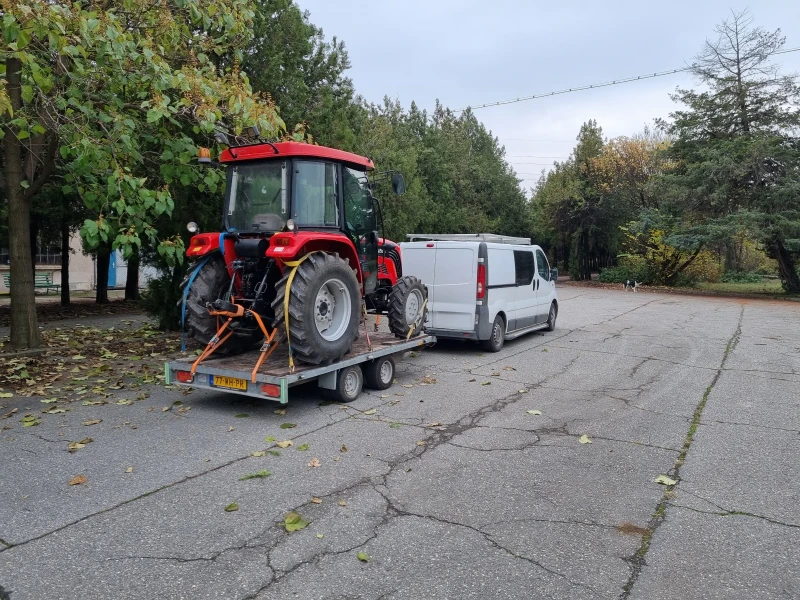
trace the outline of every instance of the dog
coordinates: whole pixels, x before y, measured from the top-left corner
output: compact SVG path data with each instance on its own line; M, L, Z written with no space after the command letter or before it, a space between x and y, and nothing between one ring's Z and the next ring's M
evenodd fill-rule
M639 285L637 281L633 280L626 280L623 286L624 291L626 291L630 289L634 292L638 292L638 287Z

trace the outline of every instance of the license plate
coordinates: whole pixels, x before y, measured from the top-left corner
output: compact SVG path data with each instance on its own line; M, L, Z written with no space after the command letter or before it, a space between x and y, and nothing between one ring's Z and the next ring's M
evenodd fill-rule
M247 391L247 382L245 379L214 375L212 376L211 385L215 387L218 387L243 391Z

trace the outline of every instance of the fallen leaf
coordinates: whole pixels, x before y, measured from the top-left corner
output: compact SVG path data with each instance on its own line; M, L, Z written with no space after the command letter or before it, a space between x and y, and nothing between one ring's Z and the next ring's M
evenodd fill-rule
M476 378L471 378L473 379L468 380L468 382L475 382L477 381Z
M227 512L231 512L238 511L239 508L238 503L234 502L230 504L226 506L225 505L224 511Z
M375 409L371 409L363 412L364 415L371 415L376 414L377 410Z
M542 415L542 412L540 410L532 409L534 410L529 410L525 412L528 414L536 416L541 415Z
M390 397L390 394L383 394L379 395L379 398L384 399Z
M240 413L235 415L235 418L248 418L249 416L249 414L245 413Z
M42 411L43 413L48 414L59 414L67 412L67 409L60 408L56 407L52 407L52 408Z
M321 539L325 538L324 537L324 534L318 533L320 534L316 534L316 538Z
M89 426L98 424L102 422L102 419L94 419L92 420L88 420L81 423L85 426Z
M588 444L593 443L587 434L583 434L579 439L580 444Z
M509 366L505 366L503 369L503 370L510 371L516 371L517 369L513 367Z
M412 388L415 386L412 384L403 384L402 387L405 388Z
M280 442L276 442L276 446L277 446L284 449L293 446L293 442L290 440L285 440Z
M71 357L73 361L74 360L79 361L79 360L83 360L87 357L80 355L75 355Z
M498 372L493 372L491 376L494 377L500 377L500 373Z
M344 453L348 451L348 449L346 445L342 445L341 449L340 447L340 452Z
M22 425L25 427L38 426L40 422L35 415L25 415L21 420ZM15 409L11 414L16 411Z
M276 414L282 416L283 416L286 414L286 410L285 408L275 409L274 414Z
M87 483L88 479L85 475L76 475L70 480L68 484L71 486L84 484Z
M427 423L426 427L437 427L441 426L441 423L439 422L433 422L428 424Z
M430 376L424 376L420 381L421 383L428 384L436 384L438 380Z
M668 486L672 486L677 484L677 481L665 475L659 475L653 482Z
M132 473L134 469L133 466L129 466L126 470L125 472L128 473Z
M82 402L83 407L84 406L90 406L103 405L108 404L107 402L102 400L98 401L94 401L86 400Z
M390 428L392 428L396 429L401 427L402 425L402 424L398 422L394 422L390 424Z
M304 443L296 447L296 449L299 451L306 451L309 449L309 445L308 443Z
M261 471L254 473L244 475L239 478L240 481L259 478L265 478L271 475L271 472L267 470L261 470Z
M322 466L321 465L320 460L316 457L314 457L308 464L307 466L310 467L314 468Z
M347 504L345 500L344 499L340 499L338 503L341 506L347 506Z
M277 450L270 450L269 453L270 455L275 456L280 456L281 454L281 452Z
M309 525L309 521L304 520L299 513L292 511L285 516L284 523L285 528L287 532L292 532L304 529L305 527Z
M320 504L324 501L322 499L317 497L313 497L311 501L312 503L316 504Z
M288 429L295 428L296 426L296 424L292 423L282 423L280 426L281 429Z
M0 398L11 398L13 397L13 393L7 392L0 392Z
M361 551L362 552L358 552L357 557L359 561L363 562L367 562L370 560L370 556L365 552Z
M549 349L548 348L544 348L543 347L542 352L549 352Z
M162 408L162 412L166 412L171 410L171 406L166 406Z
M228 431L228 432L232 432L234 431L234 427L233 426L229 426Z
M123 399L116 402L117 405L129 405L133 404L133 401L127 399Z
M51 398L47 399L43 399L39 401L42 403L47 404L55 403L57 400L57 398Z
M491 381L485 381L481 383L482 386L486 386L491 385Z
M419 440L421 441L417 441L417 445L420 446L425 446L427 442L423 440Z
M262 457L266 455L266 451L253 451L249 454L254 457Z
M277 440L278 439L274 436L268 436L265 438L265 442L273 442Z

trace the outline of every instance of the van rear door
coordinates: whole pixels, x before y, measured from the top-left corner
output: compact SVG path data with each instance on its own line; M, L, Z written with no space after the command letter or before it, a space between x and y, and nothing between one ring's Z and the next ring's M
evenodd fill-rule
M474 331L475 325L478 244L437 244L436 259L434 267L435 297L431 308L433 329L464 331Z
M434 270L436 259L436 248L432 243L418 242L401 243L402 257L402 274L417 277L428 289L428 303L427 308L430 316L435 299Z

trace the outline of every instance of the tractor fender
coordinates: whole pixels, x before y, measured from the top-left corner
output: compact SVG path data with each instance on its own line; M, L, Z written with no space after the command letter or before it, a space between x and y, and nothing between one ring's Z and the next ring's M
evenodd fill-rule
M351 240L342 233L334 233L310 231L301 231L299 232L284 232L273 235L266 256L282 263L293 261L313 252L320 251L328 253L338 253L340 257L348 262L351 268L355 270L358 283L363 285L363 275L359 258L355 246Z

